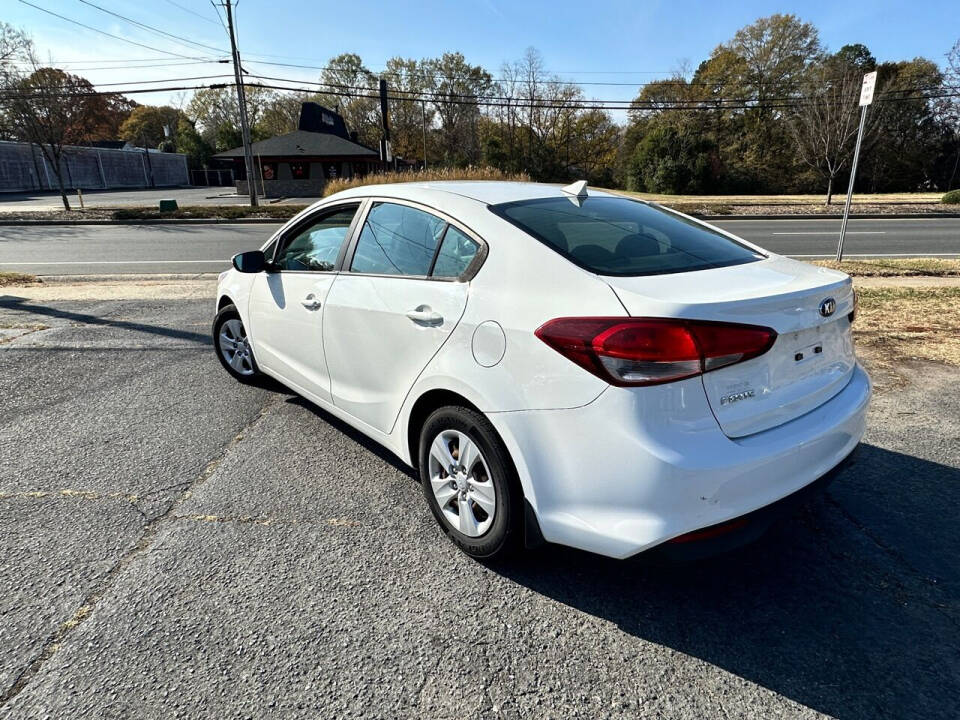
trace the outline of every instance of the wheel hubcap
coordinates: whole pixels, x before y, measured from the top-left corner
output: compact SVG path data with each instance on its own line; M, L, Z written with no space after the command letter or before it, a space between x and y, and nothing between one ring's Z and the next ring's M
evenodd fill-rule
M435 437L431 445L429 457L429 474L432 490L446 522L454 529L470 537L478 537L484 534L492 524L497 510L496 493L487 464L477 444L466 434L455 430L444 430Z
M219 338L220 353L229 366L240 375L252 375L254 371L251 348L243 324L239 319L232 318L223 323L220 330Z

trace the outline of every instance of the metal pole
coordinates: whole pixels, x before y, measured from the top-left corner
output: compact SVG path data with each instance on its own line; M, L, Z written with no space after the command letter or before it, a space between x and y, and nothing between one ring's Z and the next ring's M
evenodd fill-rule
M841 262L843 254L843 246L853 192L858 162L865 125L865 121L868 105L862 105L860 122L852 164L849 182L841 228L836 257L836 262Z
M423 168L425 172L427 168L427 136L425 112L425 100L422 100L422 116L423 138Z
M232 12L231 0L224 0L224 6L226 10L237 92L242 139L244 151L245 168L248 182L248 187L251 206L258 206L258 202L249 128L246 107L246 102L239 54L236 41Z
M384 165L384 170L388 169L387 165L389 161L390 151L390 136L388 116L387 83L382 77L379 81L379 92L381 111L382 128L381 153L381 160Z

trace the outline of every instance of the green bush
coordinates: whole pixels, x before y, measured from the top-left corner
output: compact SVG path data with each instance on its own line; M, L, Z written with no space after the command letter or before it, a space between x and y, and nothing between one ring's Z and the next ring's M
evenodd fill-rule
M942 198L941 202L945 204L960 204L960 189L956 189L946 193Z

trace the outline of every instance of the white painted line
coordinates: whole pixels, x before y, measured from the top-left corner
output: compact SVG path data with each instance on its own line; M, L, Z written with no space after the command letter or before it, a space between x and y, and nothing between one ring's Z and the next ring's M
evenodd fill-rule
M146 265L157 264L213 264L213 263L230 265L231 260L152 260L150 261L66 261L44 262L0 262L0 267L11 266L34 266L49 265L56 266L79 265L117 265L142 264Z
M836 235L836 231L797 231L793 232L781 231L779 232L772 232L771 235ZM846 235L867 235L886 234L886 231L848 231Z
M874 258L889 257L893 258L898 257L926 257L943 258L960 257L960 253L877 253L855 254L844 253L844 258ZM788 254L787 257L796 258L835 258L835 253L829 254Z

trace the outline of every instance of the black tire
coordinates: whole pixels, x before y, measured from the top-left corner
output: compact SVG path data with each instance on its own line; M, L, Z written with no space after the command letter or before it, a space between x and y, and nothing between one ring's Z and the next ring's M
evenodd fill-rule
M523 496L514 466L506 448L489 421L479 412L462 407L448 406L436 410L428 417L421 430L419 445L419 471L424 494L436 520L455 545L472 557L482 559L505 556L519 547L522 540ZM432 441L444 430L454 430L466 434L480 449L496 493L496 508L491 525L482 535L475 537L463 534L444 517L431 485L429 460Z
M255 383L263 379L252 353L252 349L247 345L248 363L251 371L247 373L239 372L226 359L224 350L221 344L221 330L228 321L237 321L243 329L244 337L246 332L239 314L235 306L230 304L223 307L215 316L212 329L215 352L218 359L226 371L239 382L247 384Z

